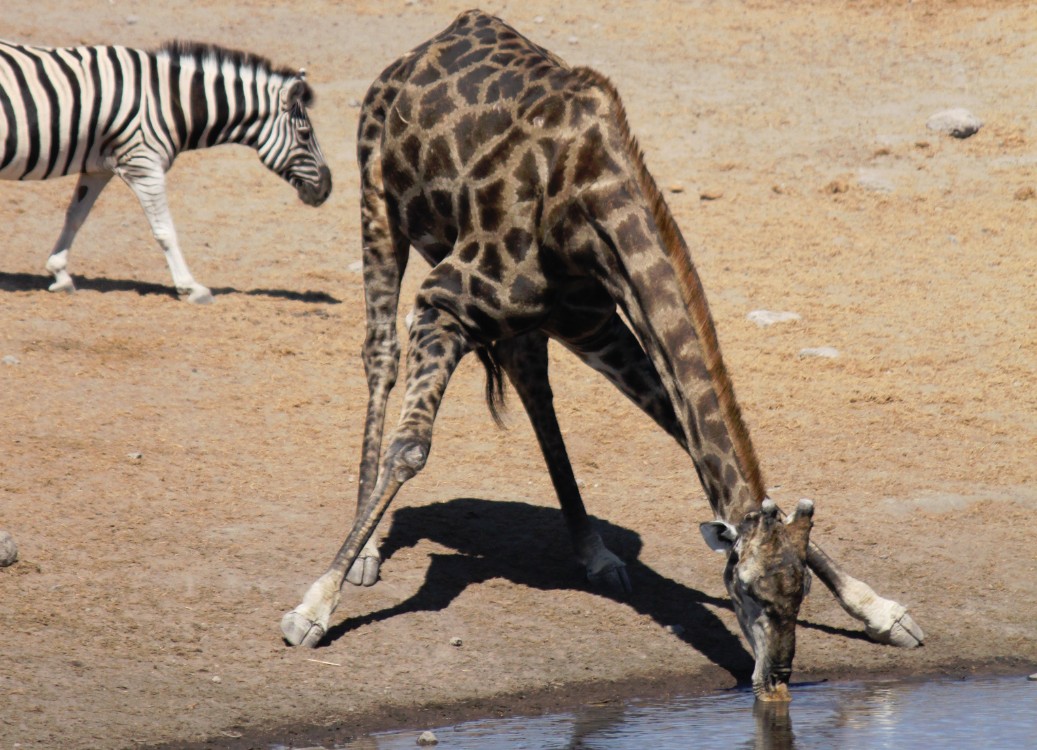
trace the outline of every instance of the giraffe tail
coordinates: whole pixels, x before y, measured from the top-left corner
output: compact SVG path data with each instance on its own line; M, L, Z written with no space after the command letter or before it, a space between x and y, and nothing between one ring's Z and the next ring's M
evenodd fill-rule
M503 369L492 347L478 347L475 352L483 366L486 373L485 397L490 414L498 428L504 429L505 425L502 415L506 408Z

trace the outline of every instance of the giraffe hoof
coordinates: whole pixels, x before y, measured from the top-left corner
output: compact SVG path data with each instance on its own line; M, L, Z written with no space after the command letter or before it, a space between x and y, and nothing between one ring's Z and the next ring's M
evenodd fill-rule
M355 561L346 577L347 582L356 586L372 586L378 581L381 561L380 556L374 555L362 554Z
M628 595L632 593L633 589L624 563L617 558L600 567L594 566L588 566L587 573L588 580L593 586L605 588L615 594Z
M913 648L921 646L924 641L924 634L922 630L914 621L905 608L901 607L901 611L888 627L882 629L872 628L866 628L867 635L877 642L903 648Z
M326 633L325 628L320 624L310 620L297 611L294 610L285 614L281 621L281 630L285 641L292 646L301 646L305 648L315 648Z

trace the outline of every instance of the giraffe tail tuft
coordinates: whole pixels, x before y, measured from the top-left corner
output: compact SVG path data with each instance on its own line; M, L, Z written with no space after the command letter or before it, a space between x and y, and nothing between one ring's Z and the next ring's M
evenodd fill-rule
M494 422L500 430L506 427L502 415L506 408L506 404L503 373L502 367L492 347L478 347L475 351L486 372L486 385L485 392L487 405Z

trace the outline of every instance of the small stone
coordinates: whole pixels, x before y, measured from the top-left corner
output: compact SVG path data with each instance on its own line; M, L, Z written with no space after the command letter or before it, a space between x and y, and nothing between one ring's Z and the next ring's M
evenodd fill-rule
M218 684L222 683L222 679L220 676L216 675L211 678L211 682Z
M674 182L669 185L668 188L671 193L682 193L685 191L685 187L682 183L678 182Z
M13 538L8 532L0 530L0 567L6 567L12 565L18 560L18 553L17 546Z
M20 360L16 357L12 355L5 355L0 362L5 365L9 365L11 366L20 364Z
M463 640L459 637L452 637L449 642L451 646L460 648L463 644Z
M814 347L801 349L798 354L801 357L836 358L840 356L839 351L833 347L825 346L823 347Z
M351 272L357 273L362 272L363 268L363 260L357 260L347 266L347 270Z
M888 193L892 193L895 189L893 182L881 173L875 170L861 169L858 175L858 185L862 188L877 192Z
M429 731L423 731L417 739L416 744L420 746L432 746L438 744L438 740L433 732Z
M1030 200L1037 198L1037 190L1031 186L1018 188L1014 195L1015 200L1023 201Z
M574 45L579 43L579 38L575 36L570 36L567 40L569 44L574 44Z
M1037 681L1037 673L1035 673L1028 676L1028 680L1033 681Z
M359 108L362 104L361 99L353 98L348 101L348 106L352 108Z
M131 460L138 461L142 459L143 455L141 452L132 452L127 454L127 458Z
M714 188L708 188L701 191L699 196L701 201L712 201L721 199L724 195L722 190Z
M533 22L536 24L540 24L544 23L544 19L545 20L543 16L537 15L539 16L534 17Z
M825 186L824 191L829 194L841 194L849 191L849 185L845 180L837 179L830 182Z
M685 632L685 628L679 624L666 626L666 630L670 633L678 637L682 636Z
M963 108L953 108L933 114L926 122L927 129L942 133L960 139L968 138L976 133L982 127L983 122L969 111Z
M747 320L756 324L761 327L767 327L779 323L797 321L802 317L797 313L789 311L770 311L761 309L752 311L747 314Z

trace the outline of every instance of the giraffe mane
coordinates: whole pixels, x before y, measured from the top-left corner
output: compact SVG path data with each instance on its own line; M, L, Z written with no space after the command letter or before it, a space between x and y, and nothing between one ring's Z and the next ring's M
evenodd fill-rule
M735 396L732 381L722 358L714 322L710 313L701 280L692 262L689 248L645 162L643 152L631 130L624 106L615 86L606 76L590 68L582 67L572 70L580 81L602 89L614 105L615 117L625 144L627 156L634 167L638 184L648 201L667 256L676 274L682 294L703 351L704 360L719 406L722 418L732 443L736 457L755 500L760 503L766 494L761 468Z

